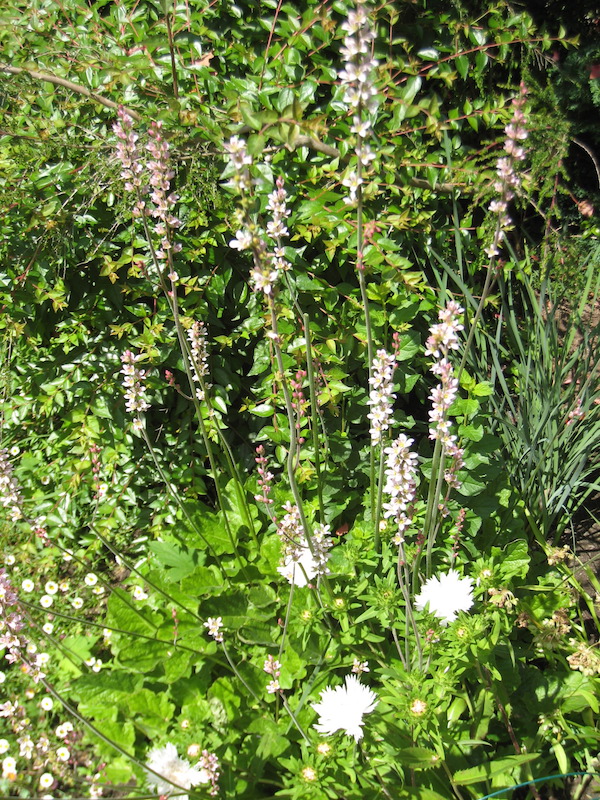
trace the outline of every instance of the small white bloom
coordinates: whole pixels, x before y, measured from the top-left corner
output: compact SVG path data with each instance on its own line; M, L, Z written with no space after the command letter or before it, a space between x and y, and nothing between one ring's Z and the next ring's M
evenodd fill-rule
M45 592L49 595L55 595L58 591L58 584L54 581L48 581L45 585Z
M17 776L16 767L16 761L14 757L8 756L2 761L2 775L3 779L15 780Z
M64 762L68 761L70 756L70 752L67 747L61 746L56 751L56 756L58 760Z
M235 235L236 239L230 240L229 245L232 249L245 250L251 247L252 243L252 234L247 230L238 230Z
M54 629L54 625L52 623L48 622L42 626L42 631L48 635L52 635Z
M23 591L29 593L33 591L35 587L35 586L34 582L30 579L26 579L22 581L21 587Z
M71 604L73 608L77 610L82 608L84 604L84 603L83 599L79 597L76 597L71 600Z
M52 698L48 696L45 696L40 702L40 706L43 710L48 711L52 710L54 704Z
M39 784L41 788L49 788L53 785L54 781L54 776L50 773L43 773L40 777Z
M132 591L132 595L134 599L140 601L144 600L148 598L148 594L144 591L142 587L135 585Z
M473 604L473 578L461 578L456 570L451 570L446 574L442 574L438 577L434 576L427 580L423 585L420 594L415 597L415 606L417 610L422 611L428 606L429 611L439 619L444 626L457 619L458 611L468 611Z
M209 635L213 637L217 642L223 642L223 635L220 630L223 626L222 617L215 618L208 618L206 622L203 623L206 628L207 626Z
M98 581L98 577L93 573L87 573L84 579L84 582L87 586L92 587L96 585Z
M16 559L14 555L12 554L8 554L7 556L6 554L4 561L7 566L11 566L15 564Z
M0 739L0 755L1 755L7 752L10 748L9 742L5 739Z
M40 599L40 605L44 608L49 608L53 603L53 598L51 595L45 594Z
M347 675L345 681L345 686L339 686L335 688L328 687L321 692L321 702L312 705L313 709L319 714L319 722L314 726L322 735L330 735L341 729L346 735L351 736L358 742L362 737L363 716L373 711L378 702L376 693L366 686L362 685L355 675Z
M67 721L61 724L56 728L55 733L58 738L63 739L67 737L69 733L73 731L73 724Z
M188 761L179 757L175 745L168 743L163 747L155 748L150 751L146 766L154 772L147 774L147 784L161 795L167 795L177 790L177 787L188 790L197 785L210 782L207 771L191 767ZM179 800L188 800L188 796L178 793Z

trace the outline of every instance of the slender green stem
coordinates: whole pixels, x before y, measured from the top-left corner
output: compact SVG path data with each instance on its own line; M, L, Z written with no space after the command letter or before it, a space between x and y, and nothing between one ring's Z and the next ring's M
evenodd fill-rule
M361 184L362 176L362 163L359 157L357 167L358 184L357 193L357 253L356 266L364 314L367 342L368 373L370 379L372 375L374 355L373 338L369 303L364 272L365 268L363 251L364 243L363 197ZM370 483L371 515L374 519L376 515L375 459L374 446L371 442L370 451Z
M279 650L278 659L281 661L288 629L289 617L291 612L292 602L294 592L295 584L291 583L290 589L284 622Z
M256 694L253 690L248 684L240 673L235 664L231 658L228 652L224 641L220 643L223 650L225 656L235 676L239 679L242 684L256 701L262 704L264 701L259 697Z
M307 377L308 377L311 411L311 420L314 458L315 472L317 484L317 490L321 523L325 518L325 513L323 497L323 488L321 479L320 458L319 427L319 422L317 416L317 409L316 388L315 384L309 323L309 318L308 314L303 314L303 322L305 335L306 349Z
M443 454L443 447L440 440L436 438L432 460L431 473L429 483L425 519L423 527L423 531L430 557L433 543L430 544L430 531L431 531L437 503L436 495L437 479L437 475L440 468L440 464ZM414 594L416 592L419 567L422 555L420 553L414 560L412 582L412 588ZM427 565L427 572L429 576L430 562Z
M436 465L436 471L432 470L430 487L435 484L430 507L428 498L428 505L426 513L426 525L425 530L427 538L426 547L426 574L428 578L432 575L432 554L437 532L439 528L436 522L444 477L445 459L445 447L442 443L440 450L439 464Z
M458 800L463 800L463 797L454 781L453 776L451 772L444 759L442 759L441 762L442 767L446 773L450 783L452 789Z
M459 383L462 372L466 364L470 348L474 338L479 320L483 312L487 298L494 282L495 272L495 261L492 257L488 266L481 297L474 316L471 322L468 335L465 344L462 358L456 376Z
M284 707L291 719L293 723L304 739L310 745L310 740L298 722L294 714L291 709L287 700L283 693L284 692L280 692L280 696L282 700Z

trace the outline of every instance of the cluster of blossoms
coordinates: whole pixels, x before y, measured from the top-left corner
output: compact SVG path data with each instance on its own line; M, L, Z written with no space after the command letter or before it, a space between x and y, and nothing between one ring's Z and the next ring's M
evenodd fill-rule
M189 790L199 785L211 784L210 794L214 796L218 791L219 763L218 758L204 750L197 765L192 767L187 759L179 758L176 746L168 742L164 747L155 748L150 751L146 765L149 771L146 778L148 785L162 796L167 796L175 792L181 800L188 800L188 795L177 791L179 789Z
M59 583L53 580L46 581L44 587L37 587L32 579L27 578L22 581L21 587L22 591L28 594L32 593L37 590L42 592L37 601L42 608L49 609L55 607L55 600L61 601L59 594L66 595L71 589L69 581L64 580ZM88 573L84 578L84 583L87 588L91 589L92 593L97 596L102 596L105 592L105 588L102 584L98 583L98 577L93 573ZM85 602L83 598L76 595L68 598L68 601L74 610L79 610L84 606ZM54 627L52 622L48 621L42 626L42 630L48 635L52 634ZM52 614L49 612L48 619L52 620Z
M121 177L124 181L124 187L127 192L132 192L138 195L138 202L134 208L134 215L139 216L145 210L145 204L141 197L144 192L144 167L138 146L139 136L133 129L133 119L123 108L118 109L118 120L113 126L113 131L117 138L117 157L121 164Z
M564 644L565 638L570 632L572 628L568 613L566 609L559 609L554 611L551 618L542 619L540 623L532 624L529 627L533 634L533 638L534 644L542 649L548 649L553 650Z
M243 210L239 216L240 227L229 244L232 248L240 251L251 249L254 257L254 266L250 276L254 290L268 296L273 294L274 288L281 272L290 269L290 264L286 259L282 240L290 235L285 222L290 214L287 204L288 195L284 187L283 177L279 176L276 181L276 187L268 196L266 209L271 212L272 218L267 222L266 235L274 243L269 247L262 234L246 220ZM245 142L235 135L224 146L230 157L230 162L233 167L233 176L231 184L241 196L244 209L252 186L249 168L252 164L252 159L247 151Z
M354 658L352 667L351 672L360 676L362 674L371 670L368 665L368 661L361 662L358 658Z
M423 584L421 591L415 598L415 608L419 611L428 610L441 620L441 625L445 626L456 620L459 611L468 611L473 604L473 579L469 577L461 578L456 570L451 569L448 573L432 577Z
M127 411L137 416L134 422L134 427L139 430L143 425L137 414L146 411L150 406L145 398L144 391L144 383L147 373L143 370L137 368L136 363L144 357L140 354L134 355L129 349L122 354L121 359L123 366L120 372L124 375L123 384L126 390L125 393Z
M345 681L345 686L339 686L335 688L328 687L321 692L319 703L312 704L312 708L318 713L319 717L318 723L314 726L318 732L324 735L331 735L339 730L352 737L358 742L363 736L363 717L374 710L378 702L376 693L361 683L355 675L347 675Z
M278 533L282 541L282 562L277 571L286 578L290 584L301 587L306 586L314 578L328 573L327 563L329 555L329 551L333 544L329 525L316 525L311 538L312 550L302 529L299 509L288 502L284 507L285 515L278 523Z
M392 518L397 526L397 531L393 538L394 544L401 545L404 541L404 533L411 525L413 513L413 505L416 493L417 455L409 449L414 441L402 434L384 451L387 457L386 462L384 493L390 497L389 501L383 504L385 518Z
M376 445L380 443L384 432L388 430L393 412L393 402L396 397L393 393L393 375L396 364L395 354L389 355L384 349L379 349L372 364L372 377L368 378L371 387L368 404L372 409L367 416L371 421L370 431L372 444Z
M592 676L600 673L600 653L582 642L577 643L572 639L569 644L578 646L575 652L568 656L567 660L572 670L579 670L583 675Z
M357 200L358 189L363 184L362 167L368 167L375 157L371 149L364 141L372 134L372 118L377 110L376 91L373 78L378 62L372 58L371 52L375 34L371 26L368 12L363 4L365 0L359 0L356 10L350 11L347 19L341 26L346 35L341 50L345 65L338 75L341 84L344 88L344 101L349 107L353 116L351 131L356 135L356 152L358 160L358 169L348 171L341 183L348 188L348 195L345 199L346 204L354 204Z
M268 505L272 505L274 501L269 496L272 486L274 475L268 470L268 460L264 454L265 453L263 445L259 445L256 449L256 455L255 460L259 477L257 482L262 494L255 495L254 498L257 502L262 502Z
M118 111L118 121L112 126L117 139L117 156L121 164L121 176L124 181L124 189L137 195L132 214L137 217L148 215L155 219L154 232L160 239L160 247L154 251L158 260L168 260L168 251L177 252L182 246L172 243L170 231L180 226L180 220L172 213L179 196L170 192L170 182L175 175L169 165L169 146L163 135L161 122L152 122L148 133L149 139L146 149L150 157L145 163L138 146L139 137L133 129L133 119L121 107Z
M57 747L51 741L45 734L37 735L35 740L26 732L27 728L32 729L32 721L27 717L23 718L21 712L25 713L25 708L18 706L18 711L11 720L15 741L19 748L18 757L29 762L22 771L24 777L38 772L37 782L41 789L48 789L56 784L55 772L60 777L68 778L69 767L68 763L71 758L71 750L63 744ZM2 778L13 782L20 776L17 767L17 757L8 754L2 761ZM9 753L11 746L8 740L0 738L0 754ZM52 709L52 699L46 696L40 703L42 709L48 711ZM27 695L30 700L34 694L28 690ZM58 727L55 734L61 738ZM70 726L72 732L73 726L69 723L63 723ZM48 768L54 770L49 773Z
M179 198L176 194L170 192L170 182L175 174L170 166L169 146L162 133L162 122L152 122L149 132L149 140L147 149L151 157L145 166L149 172L149 182L152 189L151 198L150 215L155 219L154 232L160 239L160 248L154 253L159 260L168 260L168 251L178 252L181 248L180 244L171 243L170 231L179 227L180 223L179 219L173 215L173 210Z
M187 332L191 352L190 365L194 382L202 383L202 379L209 374L207 346L206 347L207 332L206 327L202 321L194 321ZM197 398L202 402L205 398L203 389L199 387L196 391Z
M274 659L272 655L269 654L263 665L263 669L267 674L273 676L267 687L267 692L273 694L280 691L281 688L279 682L279 678L281 670L281 664L278 660Z
M440 322L431 326L430 335L426 343L425 355L432 355L435 360L430 370L440 379L440 383L433 388L429 397L432 406L429 412L430 424L430 439L441 441L445 448L445 453L451 458L451 463L444 476L449 486L456 488L460 485L456 474L463 465L463 450L457 446L457 437L450 433L451 425L448 412L457 395L458 389L458 381L454 376L453 368L448 358L450 351L459 349L458 333L464 329L458 318L464 312L460 305L454 301L450 301L439 313Z
M208 630L208 634L214 638L216 642L221 643L223 642L223 633L220 631L223 626L222 617L212 618L209 617L203 624Z
M507 155L498 159L496 168L497 178L494 184L494 188L499 197L490 203L489 210L498 215L498 220L492 243L485 251L490 258L499 255L499 247L505 235L506 230L510 229L512 221L507 212L509 203L514 197L515 191L521 186L521 180L515 168L517 163L524 160L526 156L525 150L520 143L526 139L528 135L525 125L525 116L523 110L527 91L525 85L521 83L521 95L513 100L513 115L510 123L505 127L506 141L504 149Z
M8 509L9 516L12 521L16 521L22 518L22 498L17 480L13 474L13 469L8 457L9 453L4 447L0 451L0 503L3 507Z
M20 634L25 626L25 622L18 606L18 595L5 569L1 568L0 573L0 648L5 650L5 658L9 663L22 662L22 671L30 675L36 684L46 676L41 670L48 662L49 656L44 653L37 654L37 646ZM0 706L0 717L12 716L12 710L9 703Z
M224 148L229 155L234 171L231 183L238 193L243 196L248 194L251 190L252 186L252 182L249 168L252 164L252 157L247 150L246 142L237 136L232 136L229 141L224 144Z

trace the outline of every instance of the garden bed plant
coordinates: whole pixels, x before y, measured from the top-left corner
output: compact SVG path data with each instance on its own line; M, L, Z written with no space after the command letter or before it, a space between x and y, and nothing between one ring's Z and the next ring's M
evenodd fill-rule
M574 552L557 539L596 484L597 343L592 336L575 351L554 339L553 320L528 281L526 259L515 256L515 218L528 199L527 132L535 117L525 85L512 81L512 47L550 47L527 18L495 5L475 24L447 13L443 32L424 13L423 24L389 5L379 9L361 1L295 6L266 2L269 14L232 30L233 44L222 41L230 10L120 6L102 10L39 4L30 27L58 31L68 45L79 25L89 33L71 68L93 61L87 96L77 74L57 75L47 49L11 72L28 83L7 99L8 121L22 120L16 96L43 109L32 124L82 131L70 163L58 152L11 151L11 167L34 192L27 235L38 241L31 253L16 222L4 220L5 254L13 242L15 265L3 271L4 344L0 497L5 516L0 591L2 670L0 789L9 797L394 798L480 800L519 787L536 798L595 773L598 748L598 608L573 575ZM502 70L512 91L472 98L492 68ZM33 48L30 30L15 21L4 49ZM62 87L78 98L72 128L56 92ZM532 321L515 313L517 285L535 312Z

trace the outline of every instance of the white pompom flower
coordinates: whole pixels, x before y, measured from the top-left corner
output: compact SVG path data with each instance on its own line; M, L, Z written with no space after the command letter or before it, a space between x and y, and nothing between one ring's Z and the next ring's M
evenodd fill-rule
M312 705L313 709L319 714L319 722L314 726L322 735L331 735L339 730L352 737L358 742L363 736L363 719L364 715L373 711L378 702L376 693L361 683L355 675L347 675L345 681L345 686L339 686L335 688L328 687L321 692L321 701Z
M468 577L462 579L456 570L451 569L448 573L431 577L423 584L420 594L415 597L415 606L418 611L428 610L441 620L441 624L445 626L457 619L458 612L467 611L473 606L473 579Z
M175 745L168 743L162 747L152 749L149 753L146 766L154 772L147 774L147 784L161 795L167 795L176 791L179 800L188 800L188 796L177 792L177 787L188 790L196 785L209 783L210 779L207 770L192 767L188 761L179 757Z

